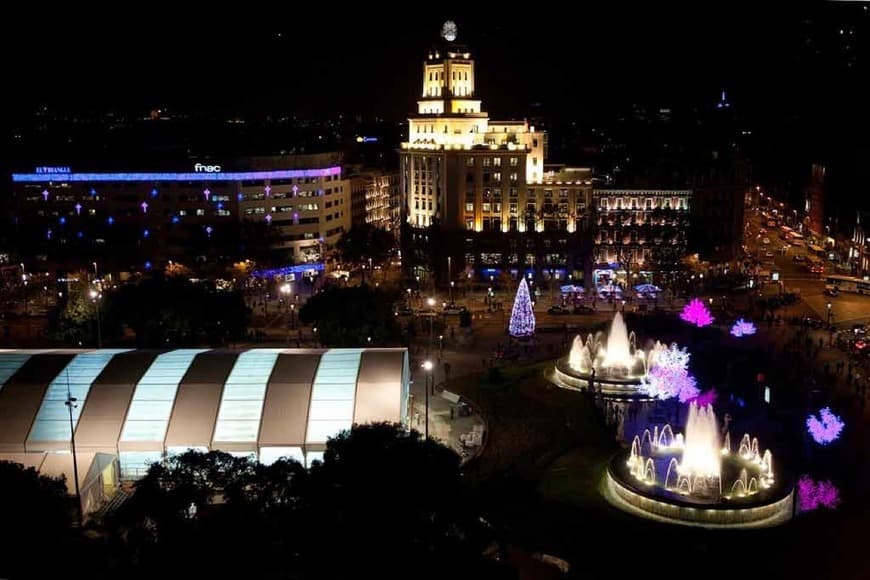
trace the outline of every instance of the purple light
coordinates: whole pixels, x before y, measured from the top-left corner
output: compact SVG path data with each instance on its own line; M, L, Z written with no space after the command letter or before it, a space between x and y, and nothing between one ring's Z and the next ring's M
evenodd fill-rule
M209 201L211 193L211 192L207 187L203 192L203 193L205 197L206 201Z
M699 407L709 406L714 404L718 396L715 389L711 389L702 393L693 399L688 402L695 402Z
M299 217L298 213L296 213L294 212L293 216L294 224L298 225Z
M146 238L147 238L150 236L150 232L148 229L144 229L143 233L143 237Z
M180 173L166 172L144 173L18 173L12 174L13 182L95 182L158 182L163 181L226 182L307 178L341 174L341 168L336 166L322 169L306 169L208 173L196 172Z
M272 218L271 214L266 214L265 218L264 218L267 223L267 224L271 224L273 218Z
M76 211L77 215L81 215L80 214L82 208L82 205L79 203L77 203L74 207Z
M237 199L238 201L242 201L244 198L244 197L243 193L238 193L237 195Z
M50 228L48 228L46 234L48 240L51 240L52 238L52 229Z
M798 497L799 507L802 512L812 511L821 507L832 509L836 509L840 502L840 495L839 490L833 483L828 480L816 482L807 475L803 475L798 482Z
M43 190L42 193L42 195L45 201L48 201L49 194L48 190Z
M650 396L662 399L668 399L676 397L683 403L699 397L700 392L696 385L697 381L688 371L690 355L686 348L679 348L674 342L669 348L658 353L653 361L648 373L641 381L640 390Z
M741 318L736 321L730 330L730 334L735 337L741 337L754 335L757 331L757 329L753 322L745 320Z
M140 205L143 211L143 213L147 213L148 205L149 204L145 201L143 201Z
M223 202L219 202L217 205L217 207L220 211L221 210L225 207L224 206Z
M114 222L114 218L111 216L110 215L107 219L107 223L110 225L112 225Z
M694 298L684 307L679 317L685 321L693 324L698 327L704 327L712 324L713 318L705 305L698 298Z
M180 219L177 215L173 215L171 219L172 223L175 224L179 223Z
M845 425L844 421L833 413L829 407L824 407L819 412L818 418L813 414L808 415L806 422L808 431L816 442L821 445L826 445L838 439Z
M272 189L270 185L267 184L264 188L265 193L266 197L269 197L271 190Z
M294 197L297 196L299 187L295 184L292 186L292 192Z
M208 236L210 237L213 231L213 228L210 226L206 226L205 230Z

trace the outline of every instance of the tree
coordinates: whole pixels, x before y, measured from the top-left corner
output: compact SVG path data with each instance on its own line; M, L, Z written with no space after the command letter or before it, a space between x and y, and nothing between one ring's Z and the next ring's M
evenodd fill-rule
M219 291L209 284L193 283L181 278L164 278L157 276L136 283L126 285L108 297L107 307L116 310L120 319L136 334L136 343L142 347L161 347L221 344L244 337L250 314L240 293L231 291Z
M656 354L647 375L642 379L640 390L647 395L661 399L677 398L683 403L695 398L700 394L695 377L690 374L688 368L690 355L685 347L681 349L674 343L667 349Z
M712 324L713 318L706 306L700 299L694 298L684 307L680 315L681 319L698 327L708 326Z
M88 284L89 274L85 270L67 274L67 278L79 282L68 282L65 287L67 291L63 293L55 308L49 315L49 332L55 339L72 346L94 346L97 342L97 306L90 293L93 287ZM103 301L100 311L100 329L104 343L120 338L121 328L114 308L106 303L109 293L104 291L99 299Z
M27 468L17 463L0 461L0 511L3 515L3 524L0 533L0 574L4 577L23 577L34 573L34 557L43 557L47 553L57 554L63 539L71 524L74 504L69 499L64 479L41 475L33 468ZM53 563L40 561L39 570L44 571Z
M517 291L511 315L509 326L509 332L511 336L518 337L525 337L533 335L535 330L535 318L532 306L527 283L524 277L522 278Z
M338 347L393 346L401 344L402 333L393 310L393 305L397 297L364 284L356 287L342 288L331 287L313 296L304 304L299 313L299 320L316 326L320 342L326 346Z
M353 227L340 238L336 245L336 249L341 256L343 261L352 264L361 264L366 262L370 259L377 264L382 263L389 258L390 253L395 245L395 239L393 234L369 224L360 224Z

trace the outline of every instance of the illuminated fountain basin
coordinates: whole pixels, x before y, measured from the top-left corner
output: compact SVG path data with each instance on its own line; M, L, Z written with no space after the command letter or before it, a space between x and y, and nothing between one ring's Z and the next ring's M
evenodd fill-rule
M732 448L729 434L721 442L713 406L699 407L693 403L690 407L685 434L674 434L670 426L655 427L634 438L630 450L619 454L611 460L602 487L602 493L613 505L636 515L671 523L709 527L763 527L781 524L792 516L792 486L775 478L773 454L768 450L761 450L757 439L745 433L736 449Z
M638 387L658 353L668 348L657 340L647 351L637 348L635 333L628 330L621 313L617 311L606 335L600 332L595 335L589 334L585 341L579 335L575 337L569 355L557 361L551 380L560 387L571 389L587 389L594 370L594 380L604 394L613 397L633 397L640 396Z

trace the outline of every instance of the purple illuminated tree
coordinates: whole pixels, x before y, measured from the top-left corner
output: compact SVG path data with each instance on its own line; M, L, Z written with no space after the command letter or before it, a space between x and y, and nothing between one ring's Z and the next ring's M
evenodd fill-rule
M805 512L814 510L820 507L825 507L829 509L835 509L840 503L839 489L831 482L827 480L816 482L807 475L803 475L798 482L798 499L800 510Z
M826 445L837 439L840 435L845 425L844 421L838 416L833 413L829 407L820 409L818 417L811 413L807 418L806 423L808 431L815 441L821 445Z
M713 321L713 317L707 308L700 299L694 298L684 307L680 315L681 319L698 327L702 327L709 326Z
M524 337L533 336L535 329L535 318L531 302L528 286L525 278L522 278L514 302L509 325L509 332L511 336L518 337Z
M756 334L757 330L753 322L744 320L742 318L737 320L731 328L730 333L732 336L739 337L750 336Z
M696 385L697 381L689 372L688 368L690 355L685 348L681 349L674 343L667 349L662 351L656 355L647 374L642 380L639 387L642 392L650 396L662 399L677 397L679 401L684 403L699 396L700 392Z

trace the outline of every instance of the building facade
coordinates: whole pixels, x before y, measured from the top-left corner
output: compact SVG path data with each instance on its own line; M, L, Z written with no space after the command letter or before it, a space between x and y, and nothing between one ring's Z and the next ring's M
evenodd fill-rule
M415 274L424 277L431 272L442 278L451 263L453 275L464 269L468 274L487 275L508 272L515 275L529 270L563 278L584 268L582 235L589 232L592 183L589 169L545 168L546 134L525 121L496 121L489 118L475 89L475 63L468 49L451 38L429 52L422 68L423 82L416 114L409 119L408 140L400 145L400 179L405 218L403 263Z
M340 154L314 155L249 158L219 162L198 162L174 171L119 172L85 171L65 166L38 167L32 172L12 174L13 224L21 244L21 256L49 262L69 263L79 257L86 261L108 253L136 268L169 260L244 258L255 245L271 253L277 260L301 263L319 262L351 224L351 187L342 170Z
M658 283L661 277L678 269L687 249L692 193L690 189L620 189L596 188L593 193L596 212L593 256L594 260L593 279L598 286L616 282L622 286L645 282Z
M350 175L351 189L351 225L368 224L387 231L398 232L400 223L400 210L401 202L399 192L399 173L372 169L355 171Z

